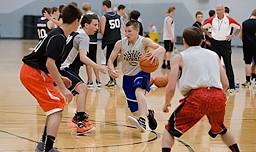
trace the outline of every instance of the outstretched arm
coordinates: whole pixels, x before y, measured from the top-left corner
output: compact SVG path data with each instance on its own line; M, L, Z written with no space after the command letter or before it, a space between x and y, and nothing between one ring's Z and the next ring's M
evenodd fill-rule
M118 41L117 41L115 45L113 50L112 51L110 56L107 62L108 67L109 69L109 73L111 77L116 78L118 77L118 73L117 70L115 70L113 63L116 58L117 58L119 51L120 53L121 47L121 40L120 40Z
M179 70L181 66L182 59L180 55L176 55L172 63L171 67L172 67L170 72L168 76L168 83L166 87L165 99L165 103L163 108L163 112L169 112L169 111L168 107L171 105L171 101L175 93L176 85L176 81L178 80L179 74Z
M45 11L44 15L47 19L51 21L58 26L60 26L62 23L62 21L57 20L52 17L46 12Z
M106 74L108 69L107 68L106 66L97 64L94 62L88 57L87 58L87 54L86 52L88 51L82 50L78 51L81 53L79 53L80 61L81 61L85 64L90 66L94 68L99 70L101 72Z

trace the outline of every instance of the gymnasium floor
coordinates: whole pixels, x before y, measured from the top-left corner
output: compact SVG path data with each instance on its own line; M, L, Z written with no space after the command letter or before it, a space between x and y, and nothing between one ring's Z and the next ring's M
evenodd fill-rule
M164 88L156 89L147 95L147 101L149 108L154 108L159 126L155 132L148 132L144 134L140 134L137 130L128 124L127 117L130 113L128 110L120 84L121 80L119 77L118 82L118 86L113 89L108 89L104 87L100 89L95 88L89 91L86 107L91 119L96 127L95 133L85 136L76 136L74 129L71 128L70 123L75 111L75 103L73 102L65 108L61 124L55 146L61 151L66 152L159 152L161 148L161 136L164 126L168 120L169 114L162 113L162 106L164 102ZM0 152L33 152L37 142L40 138L44 125L45 115L34 99L21 84L19 80L19 70L22 63L21 60L24 55L29 53L28 48L34 46L34 41L20 40L1 40L0 43L0 91ZM256 91L255 93L249 89L240 88L239 92L234 96L229 96L227 102L225 122L226 126L230 128L238 142L242 152L256 152ZM176 140L173 151L178 152L228 152L229 150L221 141L220 136L212 140L208 135L209 125L207 119L203 118L201 121L178 140ZM236 78L241 84L244 80L244 65L242 59L242 48L233 48L233 66ZM177 90L173 103L172 110L178 105L178 100L181 96ZM107 75L102 75L102 81L104 85L108 80ZM154 76L167 71L159 70L153 74ZM80 75L86 79L85 73L83 71Z

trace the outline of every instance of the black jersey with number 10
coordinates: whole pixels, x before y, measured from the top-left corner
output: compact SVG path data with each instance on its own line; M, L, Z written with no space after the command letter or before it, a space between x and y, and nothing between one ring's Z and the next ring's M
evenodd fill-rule
M61 60L66 43L66 38L64 34L64 32L61 28L58 28L51 30L48 34L44 39L39 41L31 53L23 58L22 61L26 64L37 69L39 69L47 73L48 73L47 67L46 66L46 62L48 57L53 59L54 60L57 67L59 69L61 64Z
M44 17L41 17L37 22L37 29L38 39L40 40L44 39L47 35L47 34L50 30L47 25L47 23L49 20Z

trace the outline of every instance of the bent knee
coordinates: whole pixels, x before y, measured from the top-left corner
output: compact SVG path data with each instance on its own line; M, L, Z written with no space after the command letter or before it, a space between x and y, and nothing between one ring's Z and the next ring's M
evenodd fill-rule
M79 94L82 94L85 93L83 94L87 93L87 89L88 89L85 83L81 83L77 85L75 89Z

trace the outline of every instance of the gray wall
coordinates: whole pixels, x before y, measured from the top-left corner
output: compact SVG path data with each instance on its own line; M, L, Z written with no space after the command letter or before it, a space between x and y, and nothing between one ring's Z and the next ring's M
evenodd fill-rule
M248 0L244 1L240 0L170 0L112 0L115 6L122 3L126 5L128 10L137 9L141 12L142 16L141 16L145 30L146 32L150 23L155 23L157 28L160 33L162 32L162 24L167 8L171 4L177 7L175 19L176 30L175 32L177 36L181 35L184 28L190 26L194 21L194 14L196 10L202 10L205 14L205 19L209 9L214 9L215 6L220 3L230 7L231 11L231 16L235 18L240 22L248 18L252 10L252 9L256 8L256 0ZM41 8L45 6L57 6L60 4L66 4L71 1L59 0L1 0L0 11L0 38L22 38L23 34L23 15L40 15ZM102 16L101 5L102 0L88 0L85 2L91 2L95 12ZM80 6L85 0L75 0ZM240 41L236 40L232 42L235 45L240 45Z

